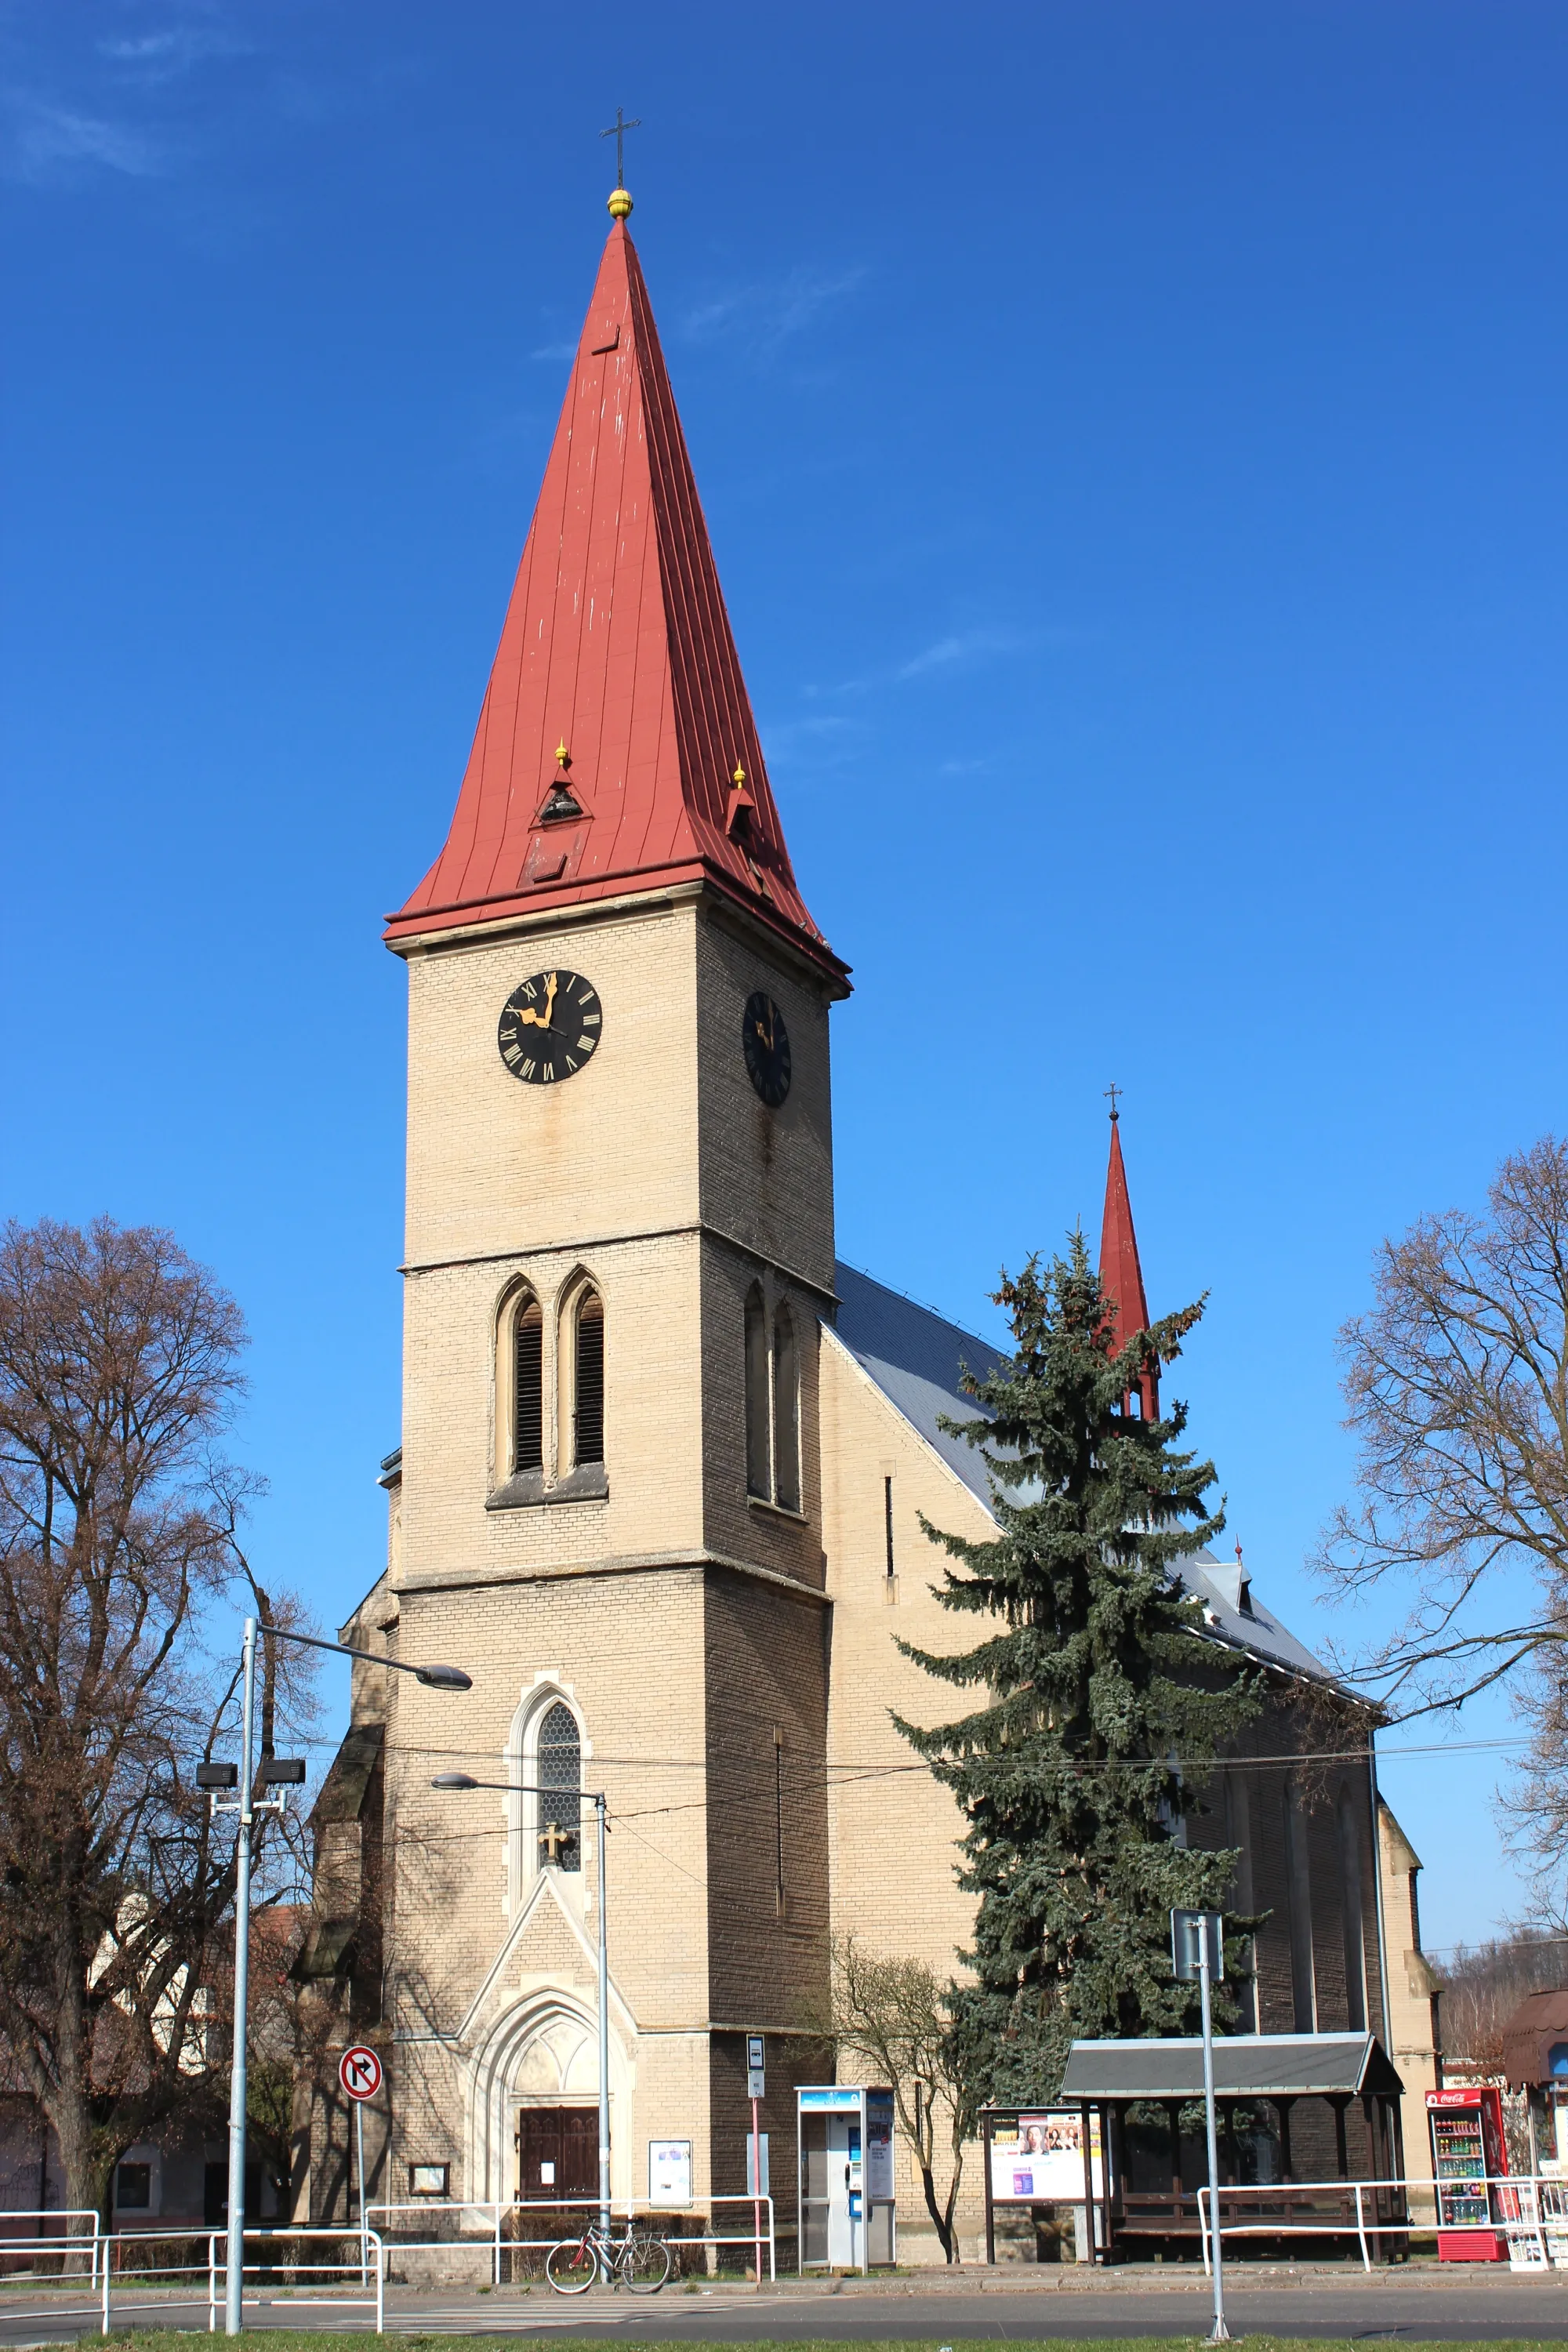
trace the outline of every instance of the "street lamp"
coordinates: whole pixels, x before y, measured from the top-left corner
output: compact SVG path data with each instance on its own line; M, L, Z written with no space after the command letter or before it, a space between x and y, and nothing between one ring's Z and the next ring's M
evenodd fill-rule
M606 1843L607 1800L605 1792L563 1789L546 1790L531 1784L487 1782L458 1770L433 1776L431 1788L444 1791L495 1790L507 1795L531 1795L593 1801L595 1815L597 1880L597 1967L599 2211L601 2228L607 2237L610 2230L610 2126L608 2072L609 2059L609 2003L607 1961Z
M300 1785L306 1780L303 1760L264 1758L256 1774L252 1768L258 1618L248 1615L243 1622L241 1763L207 1762L196 1767L196 1784L211 1791L212 1811L237 1813L233 2051L231 2067L226 2305L226 2333L233 2336L242 2333L243 2253L247 2086L247 2038L253 1820L258 1810L285 1811L286 1798L257 1798L256 1787ZM268 1625L267 1637L356 1658L412 1675L426 1686L452 1690L471 1689L472 1678L460 1668L444 1665L416 1666L374 1652ZM220 1803L219 1790L237 1790L235 1804Z

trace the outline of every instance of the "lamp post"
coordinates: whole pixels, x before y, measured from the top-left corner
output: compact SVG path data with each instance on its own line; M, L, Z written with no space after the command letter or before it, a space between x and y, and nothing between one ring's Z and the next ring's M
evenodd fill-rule
M1214 2072L1211 1983L1224 1979L1224 1918L1222 1913L1171 1910L1173 1972L1177 1980L1200 1984L1203 2067L1210 2205L1210 2242L1212 2259L1213 2322L1208 2341L1217 2344L1231 2340L1224 2312L1216 2114Z
M243 1630L241 1756L239 1766L208 1763L197 1768L196 1784L212 1791L212 1811L237 1812L233 2046L231 2067L226 2298L226 2333L233 2336L242 2333L243 2255L247 2087L247 2015L250 1907L254 1817L258 1811L284 1811L286 1798L257 1798L253 1762L258 1618L247 1616ZM416 1666L361 1648L268 1626L267 1636L408 1672L427 1686L454 1690L471 1689L471 1677L460 1669L444 1665ZM262 1759L260 1785L299 1785L305 1779L305 1766L300 1759ZM237 1801L232 1806L220 1802L218 1790L237 1789Z
M595 1815L597 1889L597 1979L599 2218L602 2230L607 2237L610 2228L610 2170L609 2060L606 1868L606 1797L604 1791L545 1790L531 1784L485 1782L460 1771L434 1775L430 1786L438 1790L492 1790L507 1795L574 1797L579 1804L591 1798Z

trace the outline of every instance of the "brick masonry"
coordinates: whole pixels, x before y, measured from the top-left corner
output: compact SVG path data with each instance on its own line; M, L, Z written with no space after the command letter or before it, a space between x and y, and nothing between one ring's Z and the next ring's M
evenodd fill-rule
M853 1933L880 1951L956 1968L971 1917L954 1878L958 1815L890 1719L939 1720L949 1697L895 1646L961 1647L963 1635L931 1591L942 1566L919 1521L983 1537L984 1510L834 1337L829 981L731 907L697 887L410 943L403 1460L390 1475L388 1566L352 1622L354 1637L398 1660L462 1664L475 1686L459 1697L369 1665L356 1672L354 1721L385 1723L382 1948L362 1934L342 2007L386 2052L391 2103L382 2193L405 2197L411 2164L446 2163L454 2196L510 2198L518 2107L595 2101L596 1883L590 1814L579 1869L542 1863L536 1801L502 1791L435 1792L432 1774L451 1768L512 1788L533 1774L532 1743L547 1707L563 1701L581 1727L584 1784L609 1795L613 2189L645 2194L648 2140L689 2137L698 2198L744 2189L744 2032L769 2033L767 2111L780 2219L794 2220L795 2084L822 2078L830 1935ZM1197 1834L1244 1847L1247 1900L1269 1915L1258 1942L1262 2025L1346 2023L1363 1981L1365 2015L1381 2021L1374 1839L1365 1775L1309 1787L1277 1760L1301 1740L1282 1684ZM752 1287L793 1319L800 1360L801 1508L780 1510L746 1494L743 1318ZM500 1007L523 978L559 968L583 971L603 1000L602 1042L576 1076L545 1088L518 1083L496 1047ZM606 1444L603 1476L574 1484L569 1391L573 1303L590 1282L604 1300ZM545 1468L513 1483L512 1317L525 1297L542 1309ZM791 1035L793 1086L777 1112L758 1102L741 1056L742 1006L755 988L773 996ZM323 2105L296 2202L325 2219L337 2199ZM912 2251L921 2242L918 2194L900 2147L899 2194ZM889 1575L885 1481L892 1479L894 1559Z

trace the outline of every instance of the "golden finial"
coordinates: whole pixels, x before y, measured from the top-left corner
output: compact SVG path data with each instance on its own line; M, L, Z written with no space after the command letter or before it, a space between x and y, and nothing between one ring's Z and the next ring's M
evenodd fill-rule
M737 788L743 787L746 780L743 766L738 761L732 774L732 782Z
M628 122L625 121L621 108L617 107L616 124L600 132L603 137L616 136L617 143L616 170L616 186L608 199L608 209L614 220L624 221L633 210L633 201L624 184L624 134L626 130L640 127L640 118Z
M571 757L563 738L558 744L555 754L558 764L563 769L569 769L571 762Z

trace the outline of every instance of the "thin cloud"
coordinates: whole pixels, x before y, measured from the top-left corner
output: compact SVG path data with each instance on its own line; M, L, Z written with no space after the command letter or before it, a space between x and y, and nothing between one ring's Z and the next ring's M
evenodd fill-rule
M121 68L121 78L149 87L164 84L194 70L197 66L216 58L228 58L253 54L254 44L227 26L211 24L170 26L143 34L103 39L97 44L98 54Z
M128 123L21 96L12 99L2 155L7 176L29 185L47 186L71 182L96 169L137 178L155 177L167 169L172 152L165 143Z
M898 667L892 673L895 682L904 682L928 674L1035 648L1040 642L1041 633L989 628L978 628L942 637Z
M771 357L788 339L808 329L826 309L856 289L868 274L860 266L830 274L800 267L781 280L756 283L734 289L686 313L679 331L687 341L710 341L724 338L736 339L753 356Z
M577 346L573 341L542 346L531 351L529 356L531 361L558 362L563 360L569 360L574 355Z

